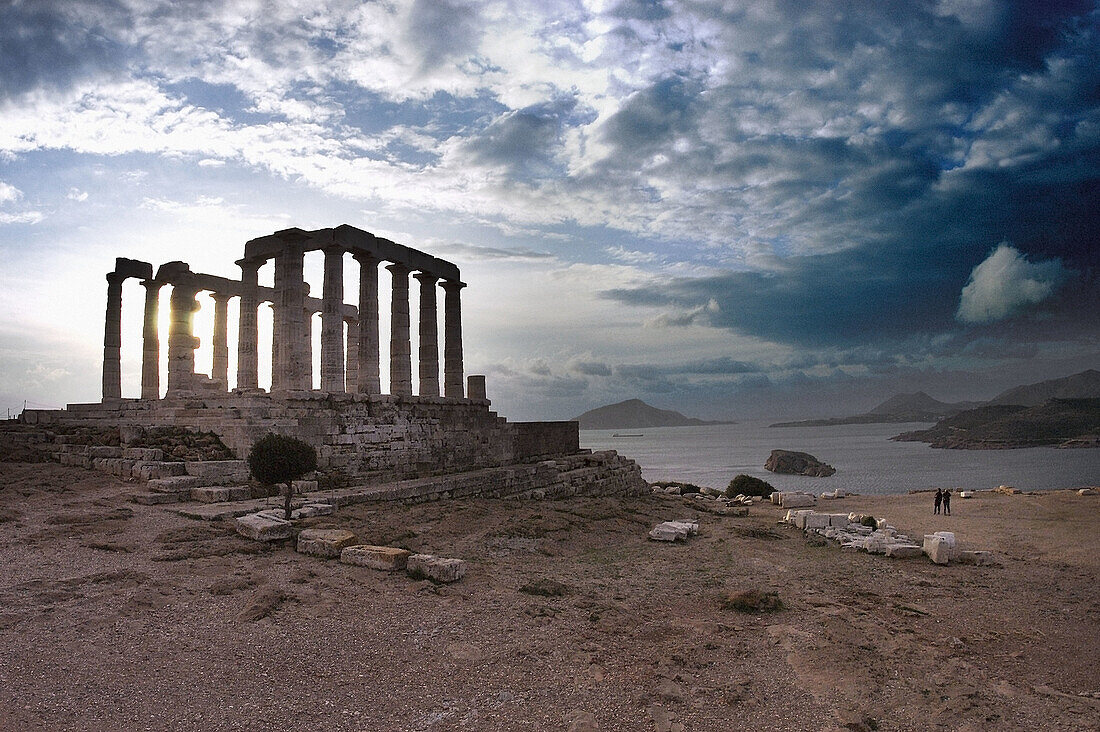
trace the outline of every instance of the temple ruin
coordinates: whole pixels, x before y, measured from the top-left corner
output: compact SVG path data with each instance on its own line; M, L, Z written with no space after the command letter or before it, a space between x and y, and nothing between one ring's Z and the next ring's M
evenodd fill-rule
M322 470L338 470L358 482L442 476L581 454L577 422L510 422L491 411L483 375L464 379L460 272L454 264L347 225L311 231L292 228L246 242L239 281L192 271L186 262L172 261L155 268L149 263L120 257L108 275L101 402L69 405L64 411L28 410L25 421L119 427L123 447L148 428L171 426L216 433L241 459L262 435L275 431L315 445ZM136 278L145 289L140 398L122 394L121 363L123 282ZM211 292L214 308L212 373L196 373L194 315L199 308L198 293ZM379 271L382 262L391 275L389 370L388 393L380 384ZM258 369L259 307L266 303L273 308L271 389L261 390ZM413 394L409 275L419 283L418 344L418 394ZM303 275L304 254L315 250L325 254L321 298L311 297ZM170 285L166 389L161 397L161 338L158 309L160 290ZM236 387L229 389L229 301L239 299ZM345 302L343 266L346 253L359 265L359 288L355 304ZM320 389L313 389L312 317L320 312ZM443 357L440 377L437 286L443 290ZM274 287L259 286L258 269L274 260ZM110 465L111 471L139 475L138 465ZM140 478L157 474L155 469L140 469ZM631 480L639 480L636 466L630 463Z

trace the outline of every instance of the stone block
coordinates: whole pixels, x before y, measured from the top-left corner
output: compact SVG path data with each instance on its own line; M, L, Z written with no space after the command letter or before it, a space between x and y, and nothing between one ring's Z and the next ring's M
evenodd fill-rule
M337 508L334 505L326 503L308 503L299 508L293 510L291 515L294 520L334 514Z
M290 538L294 531L291 523L270 515L252 514L235 519L235 528L238 534L254 540L266 542Z
M186 470L183 462L142 462L134 464L131 473L133 477L144 480L156 479L184 475Z
M97 458L118 458L123 457L123 453L122 448L118 447L100 446L91 446L88 450L88 456L94 459Z
M158 492L184 493L189 494L192 488L199 487L203 484L203 479L189 476L174 476L163 478L153 479L149 480L147 486L150 490Z
M152 448L124 448L121 455L123 458L145 462L161 462L164 458L163 450Z
M250 473L246 460L223 460L221 461L192 461L185 463L185 471L187 475L203 478L209 483L225 484L240 483L248 481Z
M814 512L811 512L804 517L804 525L802 528L809 530L814 529L822 529L830 526L830 518L828 514L822 514Z
M829 518L829 526L840 528L847 528L849 521L848 514L828 514Z
M299 480L295 481L292 481L292 486L295 494L315 492L318 490L318 482L315 480Z
M684 541L690 536L698 533L698 525L697 521L691 520L684 520L680 521L667 521L659 524L650 531L648 536L651 540L671 542L678 541Z
M190 494L191 499L201 502L208 503L247 500L251 498L251 488L247 486L205 486L191 489Z
M160 505L179 502L179 494L171 493L164 493L151 492L147 493L137 493L130 496L131 501L140 505Z
M961 564L976 565L986 565L994 563L993 552L987 551L973 550L975 551L959 551L954 558L956 562Z
M951 552L947 543L943 537L932 535L924 535L923 551L934 563L942 565L948 564L951 558Z
M340 563L361 566L384 571L398 571L405 570L410 552L401 548L367 545L355 545L344 548L340 554Z
M1082 488L1077 491L1078 496L1094 496L1098 494L1097 490L1093 488Z
M406 570L412 578L425 578L438 583L448 583L458 581L466 574L466 564L463 560L452 558L443 558L422 554L414 554L407 557Z
M299 553L326 558L339 558L343 549L356 543L358 537L352 532L341 529L306 529L299 533L296 548Z
M815 505L816 499L814 496L800 493L782 493L780 500L780 505L789 508L795 508L810 507Z
M918 557L922 555L923 551L922 547L915 544L897 543L886 546L885 555L890 558L904 559Z

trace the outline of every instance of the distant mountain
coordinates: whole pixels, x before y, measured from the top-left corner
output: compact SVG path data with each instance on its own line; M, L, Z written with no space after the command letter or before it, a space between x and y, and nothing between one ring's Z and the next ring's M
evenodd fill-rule
M932 428L900 434L892 439L899 441L923 441L935 448L968 449L999 449L1055 445L1067 447L1100 447L1100 398L1086 399L1052 399L1038 406L1029 406L1013 404L992 404L965 411L941 421Z
M923 422L935 422L945 417L979 405L980 402L945 403L937 400L922 391L917 393L895 395L875 407L867 413L847 417L774 423L770 427L809 426L828 426L848 424Z
M632 429L675 426L692 426L730 423L706 421L688 417L676 411L658 409L638 399L631 399L619 403L605 406L588 411L575 418L580 424L580 429Z
M990 400L989 404L1014 404L1028 406L1038 406L1052 399L1084 399L1100 397L1100 371L1090 369L1070 376L1017 387L1005 391Z
M1090 369L1070 376L1016 387L1003 392L988 402L967 402L949 403L941 402L922 392L895 395L866 413L847 417L809 420L775 423L770 427L809 426L827 426L851 424L916 422L936 422L960 413L986 405L1007 405L1040 406L1052 399L1085 399L1100 398L1100 371Z

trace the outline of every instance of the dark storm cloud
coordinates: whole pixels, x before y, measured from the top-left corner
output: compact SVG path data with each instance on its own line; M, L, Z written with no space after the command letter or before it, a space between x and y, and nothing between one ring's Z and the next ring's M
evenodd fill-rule
M456 59L460 60L476 50L480 31L477 7L470 3L441 0L415 0L409 14L405 37L420 53L420 71L428 72Z
M515 177L542 177L559 171L554 159L561 148L563 132L567 124L577 124L586 119L591 120L591 113L578 110L577 100L570 96L503 114L484 129L467 139L461 148L473 163L502 167Z
M122 68L124 45L117 36L118 29L127 27L126 11L119 3L112 0L81 2L77 0L18 0L0 5L0 99L13 97L35 89L64 90L82 78L117 71Z
M617 152L601 162L594 178L658 195L633 172L644 167L646 178L676 192L686 235L693 230L735 255L748 240L771 256L768 267L672 281L665 288L612 289L605 296L627 303L675 307L694 314L712 300L719 306L695 321L800 347L825 348L875 344L888 350L925 342L930 353L935 335L964 333L1009 340L1002 348L971 347L966 354L1016 353L1011 341L1030 338L1084 342L1097 333L1096 307L1100 306L1100 253L1095 234L1100 228L1100 12L1093 3L994 5L984 17L936 16L932 4L870 4L835 17L827 6L787 3L765 21L709 6L730 46L744 48L738 72L702 85L687 74L668 73L628 99L603 126L604 138ZM970 276L1001 242L1010 242L1020 257L1047 272L1038 291L1018 297L980 322L960 323L955 317ZM891 355L865 362L868 368L893 369Z

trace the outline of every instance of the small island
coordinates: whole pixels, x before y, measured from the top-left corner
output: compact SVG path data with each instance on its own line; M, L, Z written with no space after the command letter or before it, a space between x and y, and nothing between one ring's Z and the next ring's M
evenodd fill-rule
M580 429L585 430L612 429L633 429L661 427L698 426L734 423L729 421L709 421L688 417L674 410L665 410L654 407L639 399L631 399L622 402L597 408L586 412L572 419L580 423ZM641 436L636 434L627 435L615 435L628 437Z
M781 474L800 475L812 477L828 477L834 475L837 471L831 466L824 463L808 453L778 449L774 449L763 467L768 471Z

